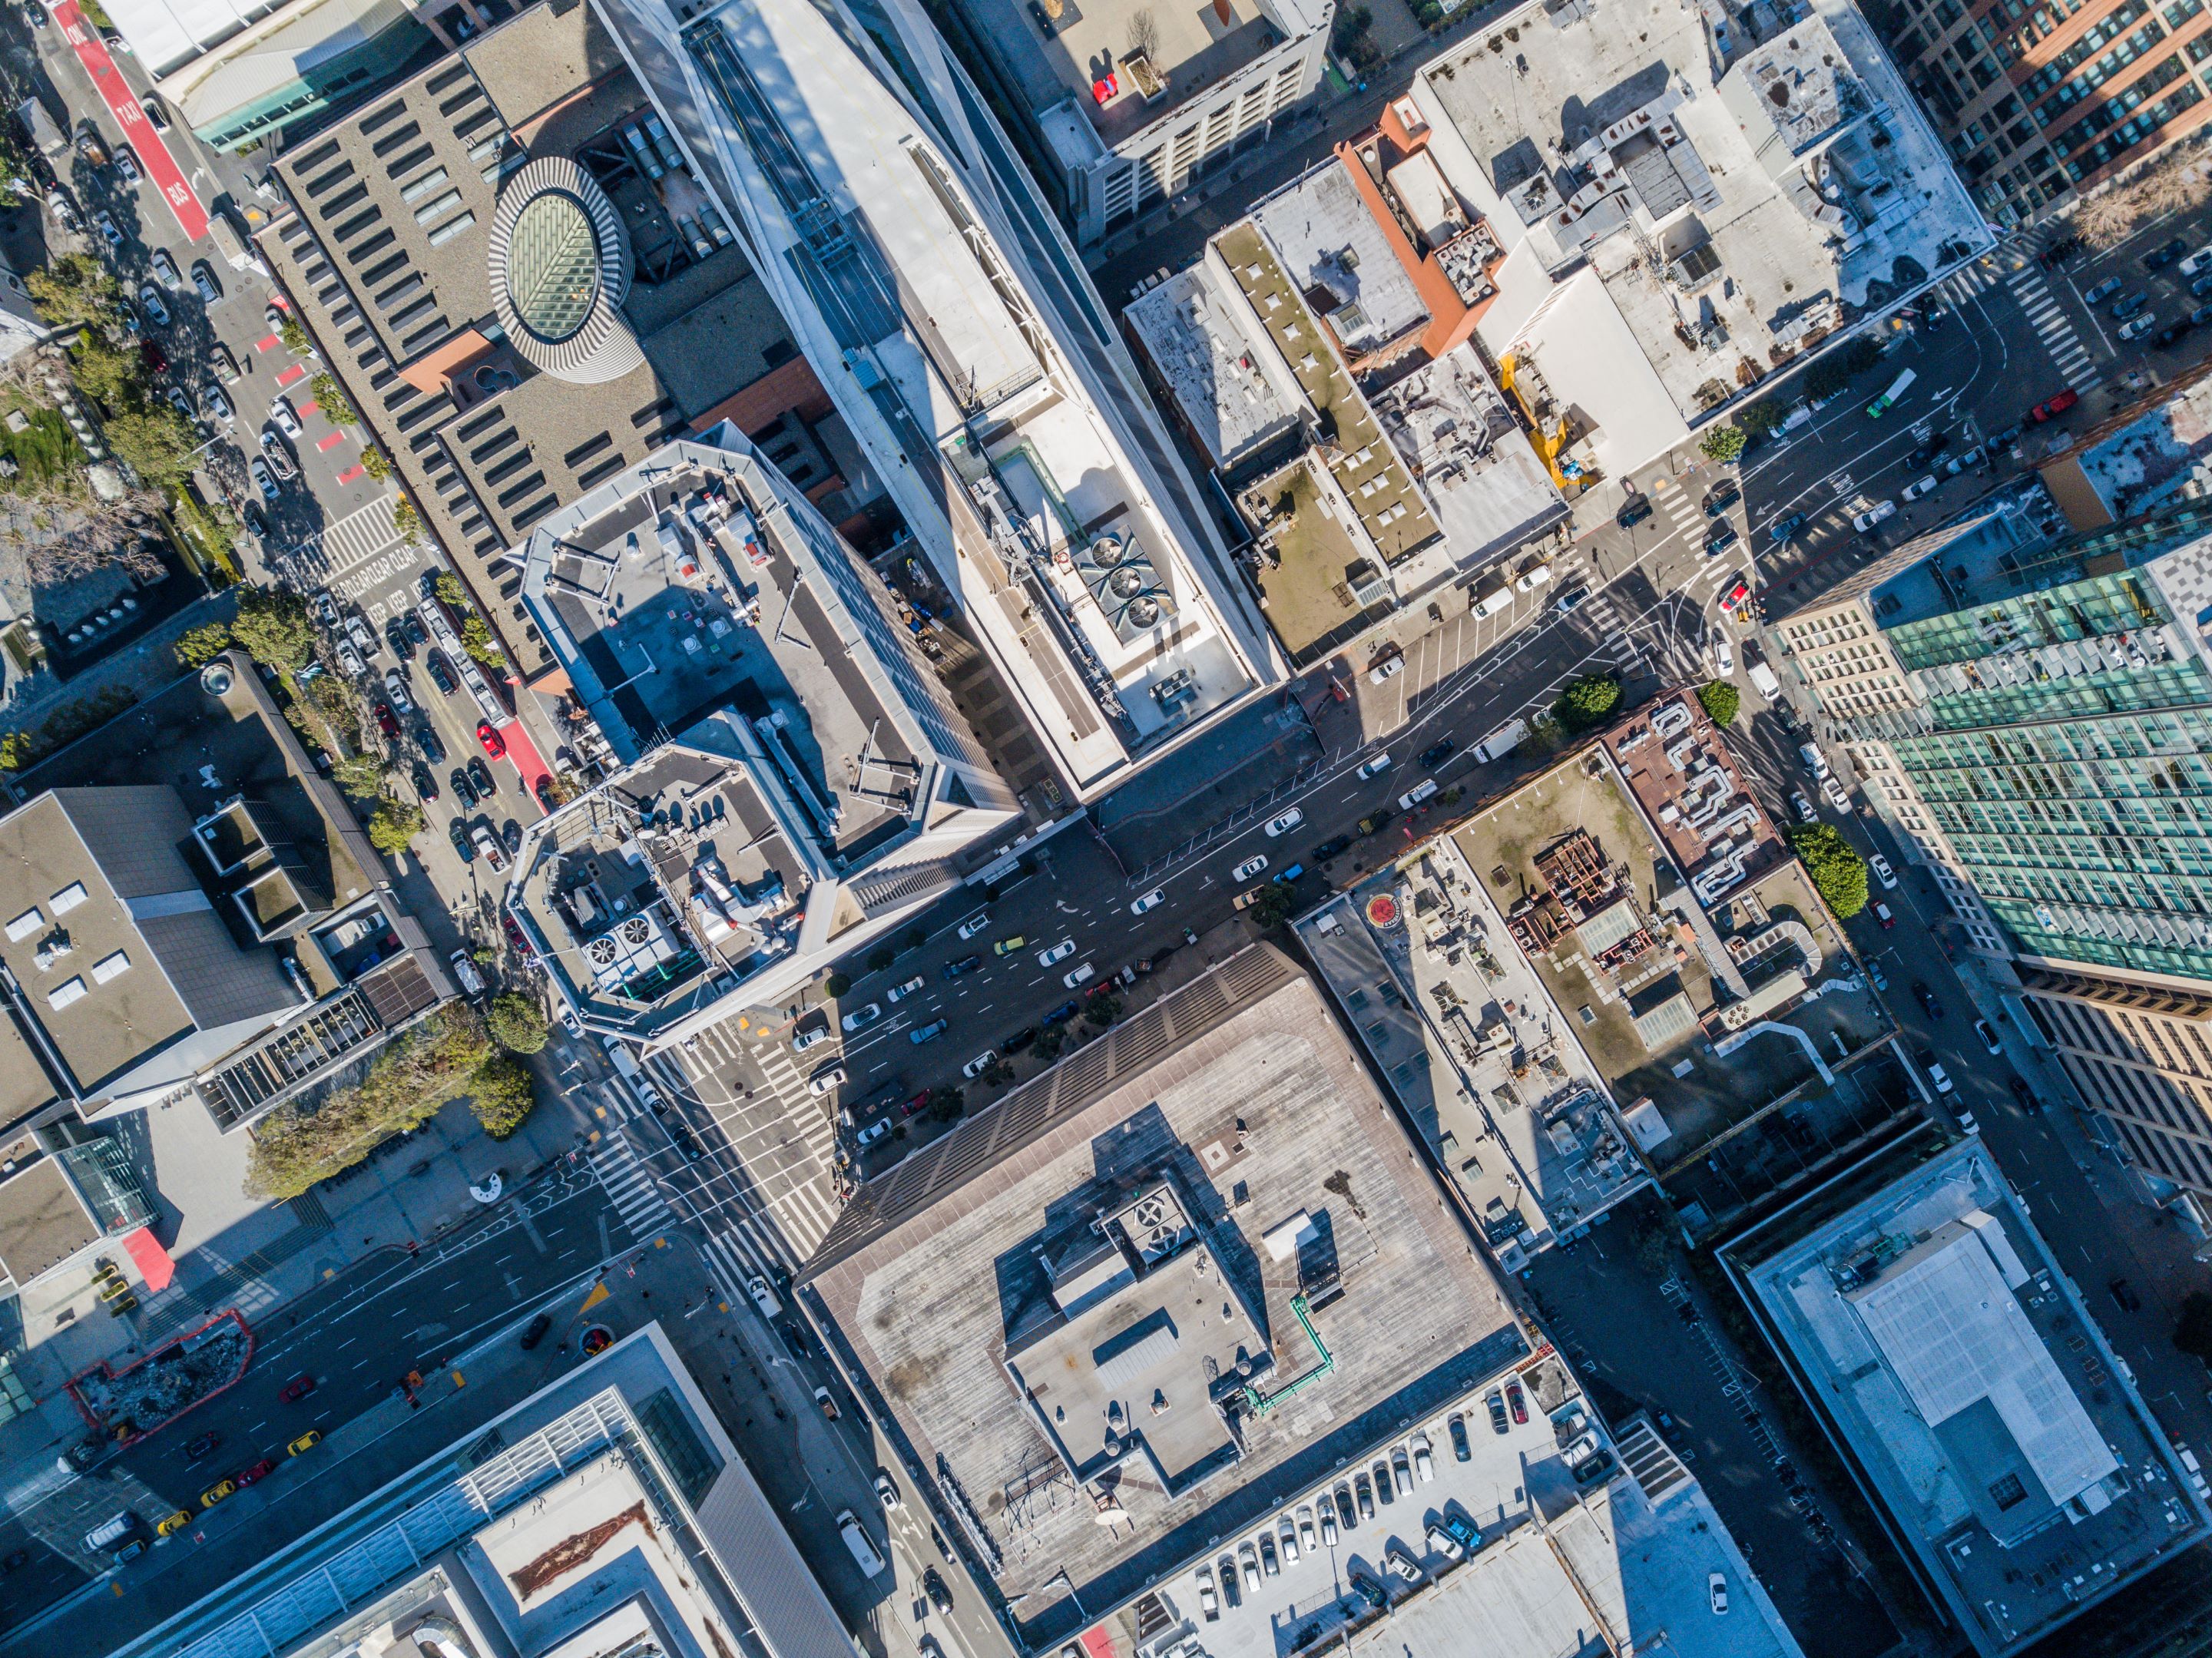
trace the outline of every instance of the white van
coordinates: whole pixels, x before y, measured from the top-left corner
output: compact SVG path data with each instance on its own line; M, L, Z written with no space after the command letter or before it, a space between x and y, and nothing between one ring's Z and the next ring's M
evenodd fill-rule
M113 1547L137 1533L139 1528L139 1521L134 1512L125 1510L118 1513L88 1533L82 1540L87 1553L97 1554Z
M667 1108L666 1103L651 1078L620 1038L604 1035L601 1039L617 1071L642 1102L655 1111L665 1112Z
M836 1521L842 1537L866 1577L872 1578L883 1571L885 1563L867 1533L851 1510L846 1509L837 1514Z

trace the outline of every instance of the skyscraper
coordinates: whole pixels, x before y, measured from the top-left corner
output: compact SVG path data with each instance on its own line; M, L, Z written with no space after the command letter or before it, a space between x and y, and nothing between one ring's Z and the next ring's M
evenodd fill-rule
M2027 1011L2087 1097L2113 1117L2139 1162L2172 1181L2212 1190L2212 507L2192 501L2094 531L2042 541L2003 512L1990 512L1899 549L1843 591L1777 620L1778 636L1841 732L1873 798L1944 886L1975 950L2015 962Z

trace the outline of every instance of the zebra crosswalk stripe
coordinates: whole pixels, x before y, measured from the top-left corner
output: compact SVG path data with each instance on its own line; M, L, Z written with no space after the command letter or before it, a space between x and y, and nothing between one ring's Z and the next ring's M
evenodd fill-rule
M617 1211L635 1236L643 1241L665 1226L673 1217L671 1210L620 1127L609 1130L588 1156L592 1170Z

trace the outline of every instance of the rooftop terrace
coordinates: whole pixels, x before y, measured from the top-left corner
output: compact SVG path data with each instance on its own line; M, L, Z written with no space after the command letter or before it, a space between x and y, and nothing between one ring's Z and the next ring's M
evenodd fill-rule
M1032 1648L1072 1637L1086 1620L1078 1608L1118 1605L1206 1551L1209 1539L1258 1519L1301 1485L1387 1441L1402 1418L1437 1412L1528 1352L1508 1306L1341 1038L1316 988L1274 950L1245 950L862 1187L806 1273L916 1454L968 1507ZM1174 1312L1195 1282L1212 1282L1227 1323Z

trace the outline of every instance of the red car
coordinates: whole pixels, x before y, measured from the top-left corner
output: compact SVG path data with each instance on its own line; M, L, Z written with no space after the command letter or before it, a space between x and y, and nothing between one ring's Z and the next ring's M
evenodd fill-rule
M312 1375L302 1374L290 1382L280 1391L281 1402L294 1402L314 1391L317 1384Z
M272 1460L264 1459L232 1476L236 1484L241 1487L252 1485L274 1470L276 1464Z
M398 720L388 704L380 701L374 705L373 714L379 729L386 738L395 740L400 736L400 727Z
M476 728L477 736L486 754L492 759L502 758L506 752L506 745L499 732L488 721L480 720Z
M2079 401L2079 394L2069 387L2029 410L2027 418L2032 422L2041 422L2048 420L2072 407Z

